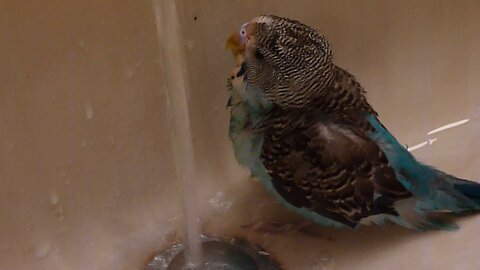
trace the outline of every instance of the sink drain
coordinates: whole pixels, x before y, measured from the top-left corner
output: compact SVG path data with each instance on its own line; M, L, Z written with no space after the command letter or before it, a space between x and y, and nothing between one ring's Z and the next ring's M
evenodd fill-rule
M241 239L237 239L225 240L217 238L204 236L202 237L203 255L204 266L202 270L280 270L281 268L279 264L272 260L269 253L245 240ZM157 254L151 262L150 261L144 270L186 270L183 244L179 243Z

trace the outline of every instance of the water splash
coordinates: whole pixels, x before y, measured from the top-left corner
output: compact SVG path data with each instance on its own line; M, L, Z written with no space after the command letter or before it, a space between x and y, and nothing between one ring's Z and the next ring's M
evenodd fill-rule
M232 208L233 202L227 199L225 193L223 192L217 192L216 195L208 200L211 207L217 212L222 214L226 213Z
M430 135L444 131L448 129L455 128L465 124L469 122L471 120L468 118L462 120L447 124L440 127L432 130L427 133L427 135ZM437 138L432 138L434 139L429 139L413 146L407 148L407 150L411 152L424 147L428 145L431 145L439 139Z
M430 135L436 133L452 128L465 124L468 122L469 122L470 119L467 118L453 123L450 123L435 129L427 133L427 135Z
M410 147L409 146L407 150L411 152L421 148L428 145L432 145L434 142L438 140L437 138L433 138L423 142Z

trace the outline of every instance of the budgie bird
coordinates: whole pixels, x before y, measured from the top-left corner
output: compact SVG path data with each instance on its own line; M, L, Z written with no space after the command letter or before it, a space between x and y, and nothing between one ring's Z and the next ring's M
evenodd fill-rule
M238 32L229 39L227 45L235 55L237 66L228 81L229 89L228 105L231 109L229 133L237 160L249 169L284 206L307 219L321 225L355 228L363 224L381 224L391 222L413 229L455 229L456 225L438 217L445 213L458 214L474 212L480 210L480 184L453 176L419 162L396 139L379 120L377 113L368 102L363 88L353 75L333 63L332 50L326 38L314 29L295 20L274 16L259 16L241 26Z

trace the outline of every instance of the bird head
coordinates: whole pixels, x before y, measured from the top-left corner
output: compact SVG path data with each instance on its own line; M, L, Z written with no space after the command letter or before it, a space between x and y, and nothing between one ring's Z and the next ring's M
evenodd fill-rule
M298 108L306 106L313 98L333 83L334 66L332 58L332 52L326 38L311 27L291 19L271 15L257 17L246 23L241 25L240 29L229 38L227 45L234 55L240 54L247 66L246 77L248 84L258 89L269 99L274 103L284 108Z

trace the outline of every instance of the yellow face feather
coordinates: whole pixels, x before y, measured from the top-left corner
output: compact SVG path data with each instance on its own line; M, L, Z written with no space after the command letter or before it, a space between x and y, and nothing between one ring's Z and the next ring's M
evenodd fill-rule
M240 65L243 61L243 54L245 50L245 47L241 44L239 36L237 32L233 32L227 40L226 44L226 48L230 50L232 53L236 61L237 65Z

